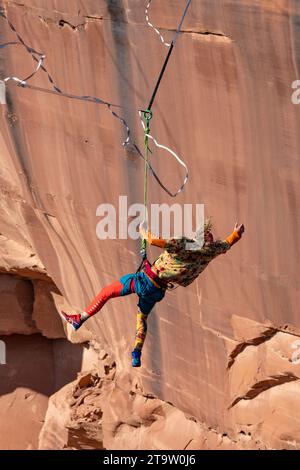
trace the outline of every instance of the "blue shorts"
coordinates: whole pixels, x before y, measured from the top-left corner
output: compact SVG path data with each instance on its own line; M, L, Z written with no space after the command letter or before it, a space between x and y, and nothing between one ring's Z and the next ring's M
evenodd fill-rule
M134 274L128 274L120 278L120 282L123 284L123 288L121 292L122 296L128 295L134 292L139 296L138 306L143 314L148 315L151 311L155 304L163 299L165 295L165 290L161 288L156 287L149 279L144 272L139 272Z

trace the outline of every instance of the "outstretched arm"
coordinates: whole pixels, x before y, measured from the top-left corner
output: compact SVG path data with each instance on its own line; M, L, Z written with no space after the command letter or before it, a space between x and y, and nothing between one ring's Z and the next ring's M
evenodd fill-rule
M166 244L166 240L165 240L154 235L148 230L147 229L147 224L144 222L140 225L139 230L142 238L146 240L149 245L153 245L162 248L164 248Z
M226 239L225 241L230 245L230 247L232 246L240 240L245 230L244 225L238 225L238 223L236 223L233 231Z
M240 225L236 222L233 232L222 242L223 241L218 241L214 242L214 244L219 252L218 254L224 253L229 250L232 246L240 240L245 230L244 225Z
M245 229L243 224L239 225L240 224L236 223L233 232L226 238L226 242L231 246L238 242L241 238L243 233L244 233Z
M233 232L223 241L217 240L212 243L205 244L201 249L196 251L200 252L205 256L213 258L223 253L225 253L236 243L240 240L244 231L244 225L235 224Z

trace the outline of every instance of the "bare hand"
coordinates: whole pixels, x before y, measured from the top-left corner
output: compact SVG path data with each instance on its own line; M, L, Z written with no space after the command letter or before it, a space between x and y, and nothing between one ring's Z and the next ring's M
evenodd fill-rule
M236 223L234 229L239 235L241 237L245 230L245 228L243 224L239 225L240 224Z
M148 228L148 224L146 220L143 220L139 226L139 231L141 234L147 232Z

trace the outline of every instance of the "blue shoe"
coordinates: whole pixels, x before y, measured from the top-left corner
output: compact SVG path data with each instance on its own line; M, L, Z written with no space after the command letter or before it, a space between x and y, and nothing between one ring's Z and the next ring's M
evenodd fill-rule
M74 315L69 315L62 311L60 314L61 318L66 322L70 324L75 331L77 331L81 326L83 322L81 319L81 315L80 314Z
M141 350L137 349L134 349L132 352L132 367L140 367L141 365Z

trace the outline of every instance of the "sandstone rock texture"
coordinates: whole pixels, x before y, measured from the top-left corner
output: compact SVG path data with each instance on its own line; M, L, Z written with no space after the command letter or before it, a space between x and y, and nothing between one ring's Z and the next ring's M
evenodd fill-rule
M131 240L98 240L96 208L102 203L118 205L119 195L127 195L129 205L143 200L143 163L135 153L123 150L124 129L105 107L19 87L10 81L7 87L7 103L0 108L0 337L7 342L7 365L0 365L0 373L8 384L0 387L1 415L7 427L0 448L9 448L206 449L300 449L299 412L300 389L298 355L300 330L298 285L300 256L299 135L300 107L292 104L292 82L300 78L300 6L298 0L194 0L155 102L152 131L159 141L181 153L190 168L190 182L175 202L150 178L149 197L152 203L203 203L214 222L216 236L223 237L239 219L247 228L243 241L213 263L191 287L170 292L151 314L141 370L131 370L130 357L135 326L136 298L129 297L112 301L77 334L63 329L57 313L63 306L74 312L82 310L102 286L137 268L139 261L139 243ZM78 95L94 95L125 107L118 111L130 125L133 139L142 145L143 138L137 110L146 108L167 50L144 20L146 0L59 0L2 0L0 4L28 46L46 54L45 65L61 90ZM23 46L10 46L0 51L0 79L13 75L22 78L28 76L36 65ZM170 41L185 4L185 0L152 1L151 20ZM183 176L179 167L162 151L150 158L165 183L175 191ZM15 414L25 401L24 432L14 433ZM1 17L0 43L17 40ZM29 83L38 87L52 88L42 69ZM17 371L21 367L25 378L19 380ZM54 366L51 377L44 370ZM152 259L159 253L152 250Z

